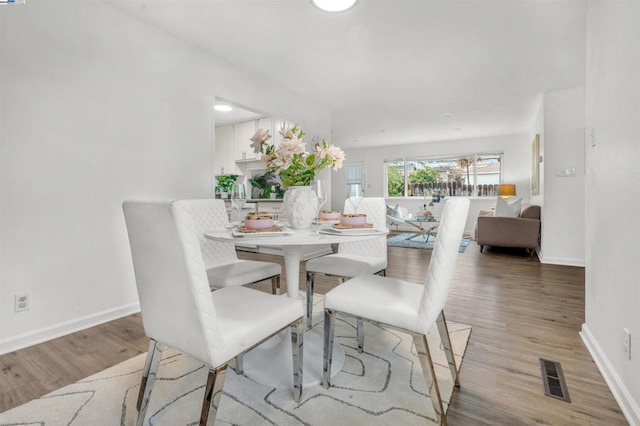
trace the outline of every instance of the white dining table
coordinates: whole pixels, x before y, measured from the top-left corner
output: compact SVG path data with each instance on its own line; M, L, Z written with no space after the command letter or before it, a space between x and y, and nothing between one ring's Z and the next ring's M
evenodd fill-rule
M265 234L256 233L239 236L230 229L216 229L205 232L205 237L216 241L232 243L236 245L244 244L278 246L283 248L287 289L287 296L304 300L299 293L300 262L305 247L317 245L337 244L349 241L359 241L383 237L388 234L388 228L374 228L367 230L337 232L328 234L332 230L321 228L331 226L322 224L319 233L316 225L305 229L291 229L289 233ZM280 388L285 388L293 386L290 330L272 338L248 353L244 357L244 371L247 376L259 383ZM303 386L311 386L320 383L322 375L323 341L322 327L315 327L304 332L303 368ZM334 345L332 376L341 370L345 360L344 352L340 345Z

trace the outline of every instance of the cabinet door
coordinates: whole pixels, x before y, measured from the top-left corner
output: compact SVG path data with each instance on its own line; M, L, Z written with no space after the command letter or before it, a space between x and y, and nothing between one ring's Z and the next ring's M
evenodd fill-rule
M256 120L255 120L234 124L234 133L235 147L234 160L252 159L257 158L253 151L250 138L256 133Z
M234 158L234 125L227 125L225 126L216 127L215 132L214 166L215 174L231 174L236 173L236 168Z

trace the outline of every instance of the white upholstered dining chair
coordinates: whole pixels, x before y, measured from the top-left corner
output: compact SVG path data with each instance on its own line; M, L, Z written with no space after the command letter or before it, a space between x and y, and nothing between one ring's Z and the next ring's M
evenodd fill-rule
M388 277L361 275L347 281L325 294L323 384L325 388L330 387L331 367L336 313L344 314L401 330L412 335L434 408L441 424L446 424L446 420L431 356L426 336L435 323L438 329L454 383L457 388L460 384L455 360L443 311L449 292L451 281L469 207L469 200L465 198L450 198L446 204L441 219L439 231L431 257L424 285L404 281Z
M124 201L123 207L128 233L144 329L150 340L149 349L143 371L137 406L138 410L137 425L143 424L164 347L168 345L207 365L209 370L205 387L199 425L214 425L228 362L281 331L291 326L293 361L294 395L296 401L300 400L302 389L302 338L304 310L298 300L269 294L240 286L226 287L211 293L195 226L191 216L177 201Z
M381 237L363 241L339 243L337 253L315 258L306 262L306 268L307 288L306 292L307 306L307 327L311 327L311 319L313 303L314 280L317 274L336 276L342 279L349 278L364 274L384 274L387 264L387 250L386 235ZM376 228L386 228L386 203L384 198L378 197L363 198L358 207L358 212L367 214L367 222L372 224ZM360 321L357 328L359 351L363 350L363 340L362 325ZM344 213L354 213L352 204L346 201L344 205Z
M208 199L193 199L176 201L180 206L191 215L197 232L210 286L214 288L221 288L238 285L245 285L269 279L271 280L273 294L279 294L281 267L278 263L250 260L238 260L234 245L230 243L219 242L204 238L204 232L218 228L222 228L229 224L226 207L224 200Z

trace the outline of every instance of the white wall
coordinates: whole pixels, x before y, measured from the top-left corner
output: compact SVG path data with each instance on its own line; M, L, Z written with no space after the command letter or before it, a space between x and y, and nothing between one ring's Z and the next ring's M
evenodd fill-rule
M541 171L544 203L542 209L541 262L567 265L584 266L585 235L585 201L584 132L585 120L584 115L585 91L583 87L544 94L544 118L543 143ZM570 177L557 177L557 169L575 169L575 175Z
M347 162L365 161L366 165L366 196L384 196L384 161L393 159L471 154L477 152L503 152L503 181L516 184L517 196L523 198L523 202L529 202L530 190L530 142L528 133L527 134L505 135L472 139L431 142L419 144L399 145L352 150L345 150ZM495 198L471 197L471 205L465 228L465 232L473 232L479 210L495 206ZM334 173L332 181L332 205L337 207L343 205L346 194L346 178L344 169ZM395 197L387 199L389 204L398 204L409 209L414 214L423 203L423 198L410 198Z
M640 84L640 1L592 1L588 8L586 115L587 130L586 223L586 320L581 335L631 425L640 425L640 245ZM623 330L626 326L632 333L632 360L623 349ZM591 144L591 133L595 146Z
M137 300L121 204L127 198L175 198L210 197L213 192L213 100L216 95L303 123L308 134L329 135L331 114L296 95L264 82L123 13L101 2L33 2L0 9L0 104L1 116L0 199L0 354L123 315L137 310ZM28 312L13 313L13 294L30 291L33 304Z

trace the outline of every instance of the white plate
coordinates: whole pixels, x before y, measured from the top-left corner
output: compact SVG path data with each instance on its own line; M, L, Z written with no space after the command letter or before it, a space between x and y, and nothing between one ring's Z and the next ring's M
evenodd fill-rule
M314 219L313 222L313 224L320 225L331 225L340 223L340 221L339 219L333 220L324 220L322 219L318 220Z
M250 233L246 232L242 232L238 229L233 229L232 234L235 237L253 238L260 237L266 237L277 236L290 235L294 233L294 231L286 227L282 227L282 229L278 231L258 232L252 232Z
M244 225L244 221L235 221L227 224L225 226L226 229L236 229L239 227ZM274 226L284 226L288 225L286 222L274 221Z
M384 235L387 231L382 229L376 228L365 228L343 229L338 229L331 227L327 227L319 230L318 232L320 233L332 235Z

